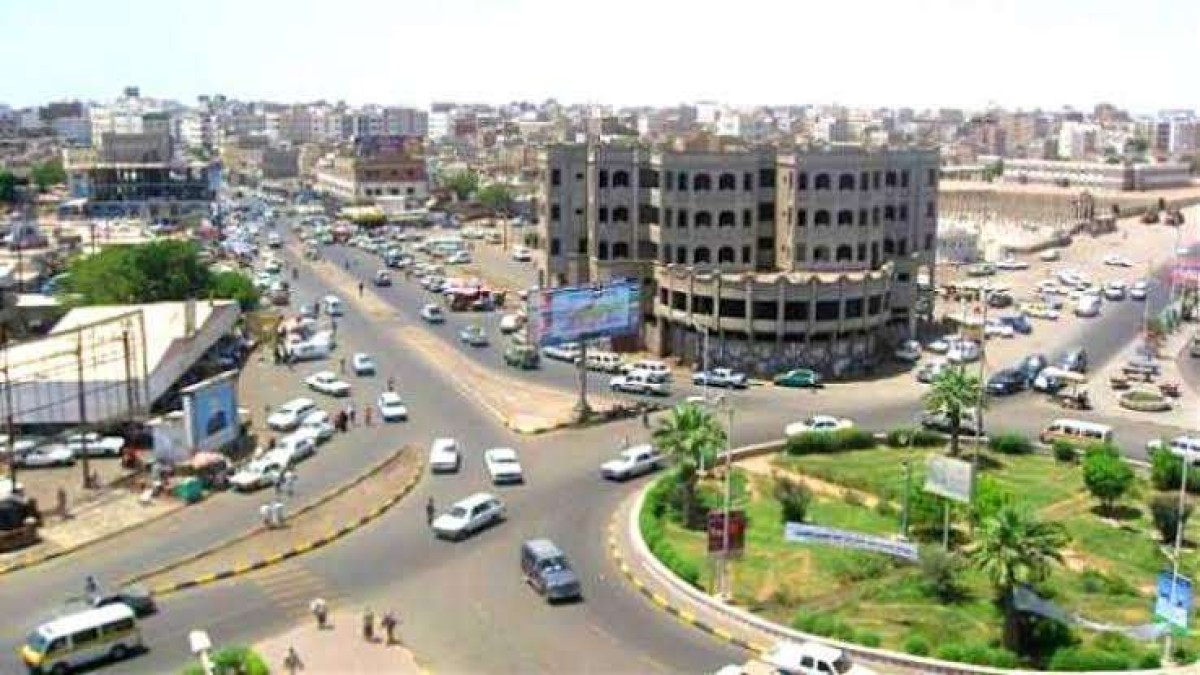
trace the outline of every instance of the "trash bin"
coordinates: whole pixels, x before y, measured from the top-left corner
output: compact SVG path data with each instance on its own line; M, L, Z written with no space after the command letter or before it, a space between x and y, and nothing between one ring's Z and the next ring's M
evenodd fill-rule
M204 490L202 481L195 477L189 477L178 482L173 491L174 496L189 504L197 502L202 499Z

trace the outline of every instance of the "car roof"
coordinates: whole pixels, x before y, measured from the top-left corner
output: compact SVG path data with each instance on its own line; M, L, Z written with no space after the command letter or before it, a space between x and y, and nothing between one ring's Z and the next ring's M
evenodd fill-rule
M492 448L486 451L485 455L502 458L506 457L517 458L517 453L515 449L504 447Z
M641 452L654 450L654 446L650 444L637 444L624 449L621 452L622 455L630 455Z
M435 448L442 447L456 447L457 443L456 439L452 438L447 438L438 438L434 440L431 447Z
M522 547L532 552L537 558L546 558L559 557L564 555L561 549L554 544L551 540L544 538L525 540Z
M821 644L809 642L804 643L786 642L780 642L773 647L769 654L768 659L778 665L798 663L803 656L810 656L818 660L829 662L838 660L844 654L841 650Z
M497 497L489 493L480 492L471 495L455 502L453 505L465 508L471 508L487 501L500 501Z
M49 638L53 639L60 636L74 633L80 630L98 625L135 617L133 610L125 604L117 603L86 610L50 621L39 626L39 630Z
M311 399L302 397L302 398L293 399L280 406L281 409L287 409L292 410L304 407L310 407L315 406L315 402Z

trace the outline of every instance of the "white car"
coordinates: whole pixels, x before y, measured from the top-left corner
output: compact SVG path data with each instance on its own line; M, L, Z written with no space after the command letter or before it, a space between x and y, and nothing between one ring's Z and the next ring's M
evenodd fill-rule
M431 525L436 537L456 540L460 540L486 527L504 520L506 512L503 502L496 496L486 493L476 493L456 503L446 512L436 517Z
M435 324L439 324L445 322L445 316L440 306L433 304L425 304L420 311L421 318L428 323Z
M1147 442L1146 447L1149 452L1165 448L1175 455L1194 463L1200 459L1200 436L1180 435L1166 443L1161 439L1154 439Z
M1015 332L1012 326L990 318L984 326L985 337L996 337L1010 338L1014 337Z
M1017 259L1010 256L1003 259L995 264L996 269L1000 270L1009 271L1024 270L1029 268L1029 263Z
M789 437L812 432L830 432L854 427L852 420L826 415L815 415L802 421L790 423L785 428L785 435Z
M362 352L353 354L352 361L352 369L355 374L359 376L370 375L376 374L377 367L372 357L368 354Z
M532 259L532 255L529 249L522 247L517 247L513 249L511 256L512 260L518 262L530 262Z
M1132 284L1129 290L1129 297L1131 300L1142 301L1146 300L1148 295L1149 283L1144 280L1138 280Z
M119 436L101 436L94 432L70 435L65 440L66 444L78 457L85 454L89 457L119 457L126 444L126 440Z
M250 462L235 473L229 480L231 487L237 491L247 492L263 488L273 484L278 481L280 475L286 470L289 460L286 454L278 451L272 451L260 458Z
M617 458L603 463L600 468L602 477L612 480L624 480L655 471L662 466L664 459L663 455L653 446L648 444L642 444L623 449Z
M283 404L267 417L267 423L268 427L277 431L289 431L298 427L306 416L317 408L315 402L307 398L298 398Z
M458 471L461 463L461 457L456 440L451 438L439 438L434 440L431 446L429 456L429 464L431 472L436 473L447 472L452 473Z
M669 382L672 378L672 374L670 368L665 362L656 360L640 360L622 366L622 371L627 374L638 371L650 374L656 380L662 382Z
M929 351L936 354L944 354L949 350L952 341L945 338L938 338L926 344L925 348Z
M380 394L377 400L377 406L379 410L381 418L386 422L397 421L404 421L408 419L408 409L400 395L394 392L386 391Z
M575 343L563 343L565 344L545 346L542 350L543 355L547 358L571 363L575 363L580 357L581 353L581 347Z
M472 262L470 252L463 250L453 252L446 260L446 264L468 264Z
M611 378L609 385L611 390L635 394L650 394L664 396L670 395L670 385L661 381L651 373L647 371L634 371L627 374Z
M1103 286L1103 296L1105 300L1116 301L1125 300L1127 292L1127 285L1122 281L1110 281Z
M351 387L349 383L342 380L333 371L321 371L312 375L305 379L305 384L314 391L331 396L340 397L345 397L350 395Z
M915 340L907 340L899 347L894 351L894 357L901 362L912 363L919 361L922 355L922 349L920 343Z
M975 361L979 359L981 355L981 348L977 343L967 340L960 340L952 343L946 353L946 359L952 363L967 363Z
M1113 254L1109 254L1104 257L1103 262L1105 265L1122 267L1132 267L1133 265L1132 261L1125 257L1115 253Z
M315 410L307 415L303 420L300 425L296 433L304 433L309 435L319 444L329 440L335 434L335 429L332 423L330 415L326 412L322 410Z
M1039 254L1039 259L1048 262L1060 260L1061 255L1059 249L1049 249Z
M315 455L317 442L314 436L302 429L298 429L297 431L280 439L276 447L273 451L288 459L293 464Z
M26 449L17 453L15 461L18 467L33 468L59 466L68 466L74 464L76 458L73 450L63 444L49 444Z
M511 448L492 448L484 452L484 462L493 484L521 483L524 481L523 472L516 451Z

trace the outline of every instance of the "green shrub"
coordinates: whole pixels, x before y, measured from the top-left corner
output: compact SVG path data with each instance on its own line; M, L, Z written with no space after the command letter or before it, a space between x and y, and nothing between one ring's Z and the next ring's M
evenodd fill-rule
M940 644L934 653L935 658L948 661L961 662L963 658L964 648L962 645L955 643Z
M875 505L874 510L876 514L886 518L889 517L895 517L898 513L897 507L889 501L881 498Z
M841 494L842 501L849 506L861 506L864 504L862 496L856 491L852 489L844 489Z
M924 546L919 551L919 566L923 580L924 592L930 596L944 603L954 602L961 597L962 593L958 578L962 567L961 560L956 556L934 546Z
M1160 449L1151 453L1151 481L1155 489L1162 491L1171 491L1178 490L1182 479L1183 463L1181 458L1165 449ZM1193 493L1200 493L1200 471L1193 471L1189 469L1187 491Z
M1055 439L1051 445L1053 454L1056 460L1065 463L1074 463L1077 459L1077 450L1075 445L1070 442L1063 439Z
M793 455L816 454L825 454L842 451L866 449L873 449L877 444L873 434L865 430L854 428L850 428L827 432L808 432L789 437L786 443L786 452Z
M781 508L781 519L784 523L791 522L803 523L812 500L812 492L801 482L779 475L774 476L773 495L780 504Z
M1087 671L1117 671L1127 669L1131 664L1131 660L1128 655L1091 648L1079 647L1069 647L1055 652L1049 663L1049 670L1082 672Z
M639 520L642 536L652 554L666 567L686 582L699 589L700 583L700 572L699 565L679 554L667 538L662 521L667 515L665 504L669 496L668 490L673 489L673 482L665 478L660 480L648 491Z
M1029 454L1035 449L1032 440L1028 437L1022 434L1014 432L1002 432L989 437L989 448L994 451L999 453L1012 455Z
M1122 577L1108 574L1092 568L1086 568L1080 575L1080 584L1084 593L1095 594L1103 594L1113 596L1122 596L1135 597L1139 595L1138 590L1128 581Z
M1100 501L1102 510L1106 513L1112 513L1115 503L1133 487L1135 477L1131 468L1124 461L1115 447L1108 444L1097 444L1087 447L1082 465L1084 483L1089 492Z
M1161 655L1156 649L1152 649L1142 653L1142 654L1137 660L1135 666L1137 669L1148 670L1158 669L1162 667L1161 660ZM1180 661L1182 664L1187 662Z
M894 568L895 563L893 559L883 554L852 550L845 550L830 556L827 560L826 565L832 575L842 582L853 582L877 578L885 574Z
M791 626L797 630L814 635L831 638L848 642L857 642L857 635L855 630L848 624L834 616L823 612L798 612L793 619Z
M902 645L902 650L906 653L917 656L927 656L931 653L931 648L928 640L922 636L914 634L907 636Z
M1163 543L1171 543L1175 541L1180 521L1185 526L1193 511L1193 506L1190 501L1185 501L1181 519L1180 517L1178 500L1175 495L1161 494L1152 497L1149 502L1153 523Z
M1019 661L1015 654L1004 649L993 647L980 643L952 643L939 646L935 654L936 658L949 661L1002 668L1012 668L1018 665Z
M939 432L922 427L911 426L893 428L887 434L885 443L890 447L896 448L917 447L931 447L943 445L947 441L947 436Z
M857 633L855 641L856 643L866 647L875 648L880 646L882 642L881 636L876 633L868 631L862 631Z

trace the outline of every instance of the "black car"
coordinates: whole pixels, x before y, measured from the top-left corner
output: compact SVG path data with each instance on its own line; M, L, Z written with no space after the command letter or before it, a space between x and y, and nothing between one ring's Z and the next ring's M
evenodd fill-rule
M1049 362L1046 356L1042 354L1030 354L1023 359L1016 368L1024 375L1027 384L1032 383L1039 373L1048 366Z
M1006 369L997 372L988 379L986 387L988 393L996 395L1006 395L1018 393L1024 389L1027 385L1028 381L1024 372L1019 369Z
M1081 348L1076 348L1070 350L1060 358L1058 365L1062 369L1083 374L1087 372L1088 366L1088 359L1086 351Z
M116 589L99 589L92 593L71 598L68 603L68 607L75 608L81 604L88 607L97 608L115 604L123 604L129 607L137 617L143 617L157 612L157 606L149 589L141 585L134 584Z

